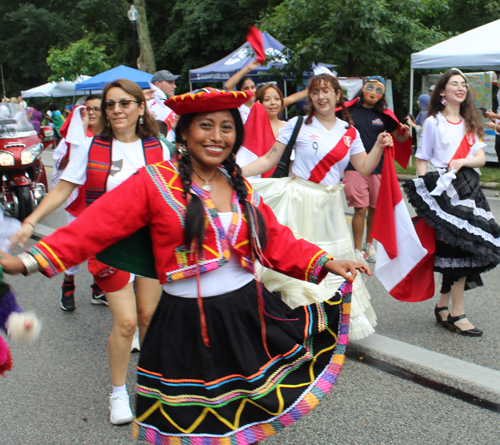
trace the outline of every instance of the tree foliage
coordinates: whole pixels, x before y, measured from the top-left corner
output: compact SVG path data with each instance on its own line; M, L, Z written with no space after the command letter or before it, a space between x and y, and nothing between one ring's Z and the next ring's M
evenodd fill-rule
M47 62L53 74L48 80L52 81L57 81L63 78L70 81L76 80L79 75L95 75L112 67L108 62L109 57L105 53L105 46L101 45L95 46L90 40L88 36L76 42L69 44L69 46L62 50L51 48L48 55Z
M70 77L79 69L95 75L101 61L115 67L120 64L132 66L132 28L126 13L132 2L140 12L138 27L141 69L152 72L156 69L166 69L183 76L178 92L186 91L188 87L188 71L219 60L244 43L248 24L257 24L260 29L268 31L293 52L288 69L298 74L317 61L334 63L341 76L378 74L392 78L396 110L401 112L408 106L410 54L451 36L500 18L500 0L371 0L83 0L30 0L23 2L16 0L1 0L0 5L0 58L7 84L8 95L16 95L21 90L45 83L51 75ZM52 63L56 71L52 74L47 61L50 50Z

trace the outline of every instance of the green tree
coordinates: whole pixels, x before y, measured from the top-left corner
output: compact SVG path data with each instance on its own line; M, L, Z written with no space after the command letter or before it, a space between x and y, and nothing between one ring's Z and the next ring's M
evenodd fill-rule
M170 34L157 53L158 65L173 72L179 73L183 75L179 90L183 91L188 90L189 70L210 64L224 57L244 43L249 24L254 23L259 18L260 10L245 6L233 0L177 0L171 11L168 23Z
M105 53L105 49L104 45L95 46L87 37L76 42L69 44L65 49L61 50L54 48L50 48L47 63L54 74L48 79L56 81L62 78L71 81L75 80L80 75L88 75L92 76L98 74L111 68L111 66L108 62L108 57Z
M430 23L439 14L447 11L447 0L402 0L395 2L380 0L327 0L319 2L313 2L306 0L285 0L264 16L261 21L261 27L269 32L292 51L288 69L299 74L314 62L328 62L334 64L340 76L355 76L379 74L394 79L396 109L401 109L408 87L410 54L442 40L448 36L432 25L424 25L423 18Z

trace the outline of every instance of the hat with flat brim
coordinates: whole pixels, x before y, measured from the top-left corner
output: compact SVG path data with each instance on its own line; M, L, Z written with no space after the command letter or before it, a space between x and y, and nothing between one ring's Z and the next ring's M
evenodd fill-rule
M249 101L253 96L252 92L218 90L213 88L204 88L180 95L174 96L166 101L165 105L173 110L176 114L180 115L192 113L199 113L237 108L244 103Z
M161 70L154 74L152 80L150 81L154 84L155 82L168 81L174 81L180 78L182 76L172 74L170 71L166 70Z

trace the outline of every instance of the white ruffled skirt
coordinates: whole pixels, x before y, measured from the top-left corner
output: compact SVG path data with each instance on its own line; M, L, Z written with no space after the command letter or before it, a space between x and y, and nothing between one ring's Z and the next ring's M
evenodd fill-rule
M271 207L280 223L289 227L297 238L302 238L318 246L336 259L344 259L355 260L353 242L346 222L341 195L343 185L324 186L296 177L287 177L278 179L260 178L249 179L252 185L263 198L265 203ZM330 298L345 280L341 276L330 274L318 285L295 279L257 265L258 273L267 289L272 292L277 291L281 292L282 299L292 308L326 300ZM370 301L370 295L359 273L353 284L349 330L350 339L357 340L372 334L376 325L376 316Z

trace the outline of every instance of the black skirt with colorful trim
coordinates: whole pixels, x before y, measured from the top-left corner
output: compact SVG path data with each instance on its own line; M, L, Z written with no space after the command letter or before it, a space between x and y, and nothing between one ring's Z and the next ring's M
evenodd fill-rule
M426 221L429 226L434 228L436 232L436 246L434 270L443 274L443 282L441 292L445 294L450 292L452 284L461 278L466 277L465 291L482 285L481 273L492 269L500 263L500 227L495 220L485 196L480 187L478 173L472 168L464 167L456 174L456 178L440 196L431 195L439 178L439 172L429 172L425 176L408 181L403 186L410 203L414 208L418 216Z
M291 309L275 295L263 288L265 335L260 320L256 282L254 280L239 290L222 295L203 299L210 346L203 343L197 300L178 297L163 293L143 342L138 368L137 400L134 437L155 444L170 445L177 444L246 445L268 437L302 417L314 408L333 386L342 367L348 338L350 303L352 284L344 283L331 299L322 303Z

